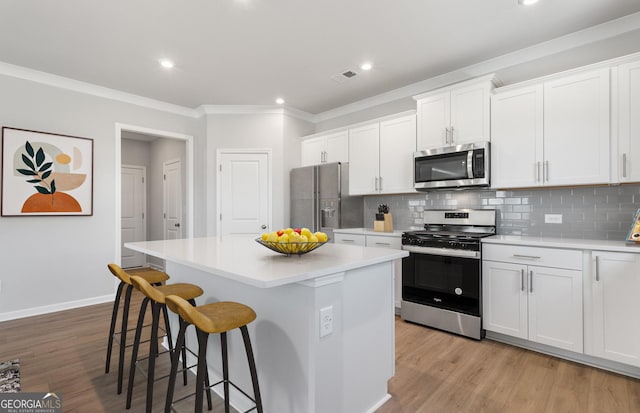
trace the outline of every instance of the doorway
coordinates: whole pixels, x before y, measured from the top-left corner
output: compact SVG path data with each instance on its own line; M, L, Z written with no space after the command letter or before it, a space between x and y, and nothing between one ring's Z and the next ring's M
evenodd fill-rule
M180 179L182 183L180 193L181 216L180 227L180 237L193 238L194 206L194 179L193 162L194 156L193 149L194 145L192 136L173 132L157 130L133 125L116 124L115 148L116 166L116 178L115 183L116 189L115 200L116 222L122 222L123 213L122 208L122 189L123 183L122 162L123 158L122 147L123 134L131 133L148 136L149 140L160 139L182 145L184 154L181 163ZM151 205L146 216L148 234L146 239L163 239L165 234L162 214L160 210L157 220L152 216ZM159 186L156 194L151 188L153 176L149 175L146 180L148 184L148 205L154 202L155 197L159 197L156 204L163 206L163 164L161 161L158 176L155 180ZM116 244L114 262L123 264L123 250L124 237L120 225L117 224L115 238ZM147 256L145 264L162 268L163 263ZM148 168L147 173L152 174L154 169Z
M271 171L271 151L267 149L246 150L238 149L222 149L217 151L217 170L218 235L237 234L257 234L270 230L272 218Z

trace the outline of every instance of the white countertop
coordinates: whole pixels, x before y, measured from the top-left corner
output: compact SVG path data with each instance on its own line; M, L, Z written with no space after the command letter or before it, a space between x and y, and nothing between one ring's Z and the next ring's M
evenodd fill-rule
M640 244L627 243L626 241L580 239L539 237L505 235L496 235L481 239L483 243L514 245L531 246L557 248L610 251L640 253Z
M387 232L373 231L373 229L365 228L344 228L342 229L334 229L333 232L336 233L350 234L359 235L371 235L382 236L397 237L401 237L402 233L406 231L400 230L395 230L392 232Z
M257 287L268 288L307 280L397 259L408 256L408 252L400 250L332 244L328 243L311 252L301 256L288 256L274 252L257 243L254 236L229 236L126 243L124 247L169 261L181 264Z

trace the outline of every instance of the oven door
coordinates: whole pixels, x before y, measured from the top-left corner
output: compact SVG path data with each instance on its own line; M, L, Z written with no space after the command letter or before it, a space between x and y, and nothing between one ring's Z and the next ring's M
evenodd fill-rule
M420 253L412 253L403 259L402 284L402 296L403 300L476 316L480 316L481 302L481 260L476 258L455 257Z

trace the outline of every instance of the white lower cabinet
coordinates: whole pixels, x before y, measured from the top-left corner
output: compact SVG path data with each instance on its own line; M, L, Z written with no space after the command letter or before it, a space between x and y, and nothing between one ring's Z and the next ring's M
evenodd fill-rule
M591 255L591 269L590 276L585 279L585 324L587 328L586 332L585 353L590 355L635 366L640 367L640 254L615 252L593 251Z
M558 259L558 250L542 248L493 245L483 245L483 327L487 330L577 352L583 352L582 271L582 251L567 250L561 253L563 259ZM535 263L549 263L566 268L540 266Z
M361 246L365 246L366 242L365 235L356 234L340 233L334 233L334 243L339 244L354 245Z

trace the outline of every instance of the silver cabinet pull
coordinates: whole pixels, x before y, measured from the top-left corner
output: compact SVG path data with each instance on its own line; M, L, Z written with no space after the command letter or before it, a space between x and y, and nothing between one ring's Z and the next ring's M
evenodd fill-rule
M544 169L544 181L547 182L549 181L549 161L545 161L544 164L543 171Z
M624 178L628 177L627 176L627 154L625 153L623 153L622 158L622 173Z
M449 143L449 128L447 128L449 127L445 128L445 145L448 145Z
M539 182L540 172L540 163L539 161L535 163L535 179L536 183Z
M526 259L539 259L542 257L538 256L524 255L518 254L514 254L511 256L515 258Z
M379 188L378 179L379 179L376 175L375 180L375 191L376 191L380 190L377 188Z
M381 177L379 177L379 190L382 191L383 189L383 178Z
M267 228L267 227L264 223L261 227L262 230L263 228L263 230Z
M342 242L349 243L353 243L356 241L352 239L342 239Z
M454 128L455 127L451 126L450 131L450 144L453 145L454 141Z
M600 262L600 258L601 257L597 256L595 258L595 278L598 283L600 280L599 267Z
M533 270L530 270L529 275L530 291L532 294L533 290Z
M523 269L521 269L521 291L525 292L525 270Z

